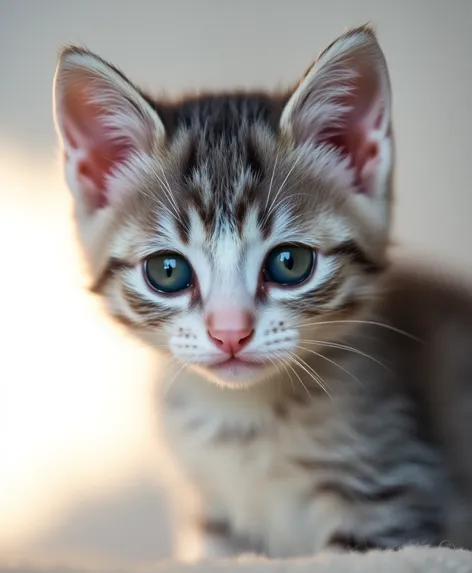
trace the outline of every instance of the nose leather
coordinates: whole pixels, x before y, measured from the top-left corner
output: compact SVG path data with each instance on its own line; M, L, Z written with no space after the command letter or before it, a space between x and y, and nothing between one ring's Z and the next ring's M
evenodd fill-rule
M207 319L208 334L210 339L220 350L231 355L235 355L243 349L251 339L254 333L252 316L248 312L237 309L222 309L211 313Z

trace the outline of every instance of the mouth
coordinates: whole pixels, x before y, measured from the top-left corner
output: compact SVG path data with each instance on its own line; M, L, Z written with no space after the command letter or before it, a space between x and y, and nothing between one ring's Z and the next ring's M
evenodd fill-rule
M242 382L244 385L258 378L262 371L266 369L269 363L264 361L256 361L245 358L241 358L234 356L216 363L206 366L206 370L212 373L218 379L221 381L225 381L231 385L235 383L239 386Z
M231 356L221 361L212 364L207 367L210 369L215 369L237 367L241 367L254 368L263 367L267 364L264 362L256 361L246 358L239 357L235 356Z

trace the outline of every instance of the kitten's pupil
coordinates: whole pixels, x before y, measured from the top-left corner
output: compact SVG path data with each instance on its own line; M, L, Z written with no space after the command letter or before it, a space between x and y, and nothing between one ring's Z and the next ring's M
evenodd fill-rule
M280 254L280 259L288 270L292 270L294 266L294 260L292 255L288 252L284 252Z
M165 259L164 264L164 269L168 278L172 277L173 270L176 266L176 262L175 259Z

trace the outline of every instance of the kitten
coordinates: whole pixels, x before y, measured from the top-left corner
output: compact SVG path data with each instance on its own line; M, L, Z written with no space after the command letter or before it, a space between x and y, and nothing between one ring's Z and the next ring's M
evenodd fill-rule
M174 487L177 520L176 554L183 559L256 551L272 557L307 555L325 548L358 549L397 547L413 543L437 544L446 539L457 544L471 544L469 517L472 465L468 450L471 407L466 398L472 376L470 356L472 306L468 294L407 269L391 267L387 253L392 205L393 144L390 83L385 59L372 29L363 27L346 32L326 49L293 90L282 94L238 93L194 96L175 102L156 101L133 85L119 70L85 49L70 46L61 53L54 81L55 121L64 147L66 179L74 195L78 231L93 281L93 290L103 295L111 314L147 342L178 360L186 369L162 386L160 419L180 476Z

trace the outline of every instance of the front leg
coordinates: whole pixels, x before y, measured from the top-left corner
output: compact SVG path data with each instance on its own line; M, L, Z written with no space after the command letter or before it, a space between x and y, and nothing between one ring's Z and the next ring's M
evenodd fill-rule
M176 559L187 562L205 559L218 559L239 556L243 554L261 553L260 547L250 539L234 531L229 519L225 516L225 512L218 508L208 500L195 504L190 502L185 504L185 498L181 498L178 503L174 506L176 510L174 532L174 555Z
M181 523L176 534L175 553L175 557L180 560L188 562L206 559L218 559L239 556L243 554L253 554L258 552L251 542L236 534L232 531L228 522L223 520L207 518L198 520L192 519L186 524Z

